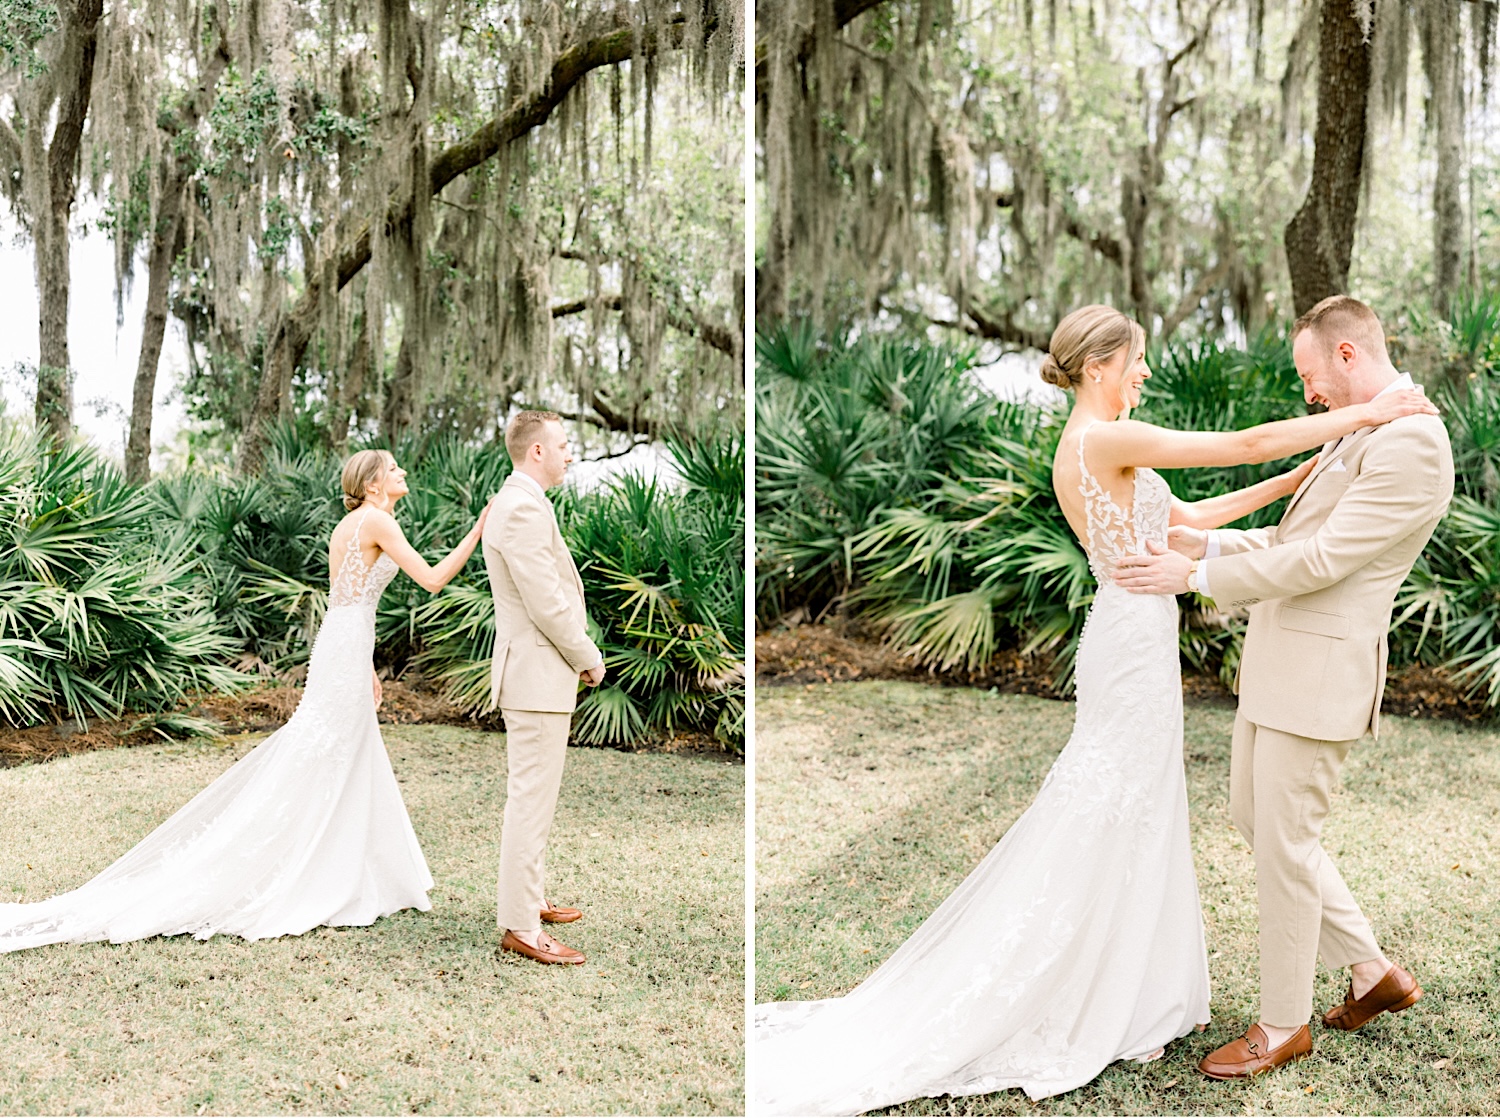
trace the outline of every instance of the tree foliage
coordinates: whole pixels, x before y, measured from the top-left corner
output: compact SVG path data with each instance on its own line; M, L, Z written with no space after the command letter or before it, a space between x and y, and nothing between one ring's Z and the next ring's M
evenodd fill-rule
M160 335L169 313L187 327L190 369L182 391L195 420L252 471L262 463L270 423L294 420L338 449L351 435L445 429L466 437L489 436L512 405L550 403L601 429L633 437L739 405L743 220L739 102L744 10L740 0L524 0L385 0L326 5L126 0L99 22L97 94L76 158L105 207L122 287L144 261L150 288L133 423L131 477L143 478ZM73 7L61 5L50 23L33 0L7 0L0 111L24 137L27 66L76 28ZM37 240L38 262L59 260L57 246ZM23 218L29 195L10 192Z
M1349 259L1356 246L1395 237L1407 257L1402 308L1420 293L1444 313L1460 286L1475 286L1484 261L1482 217L1497 201L1484 148L1496 6L1429 0L1409 4L1303 0L1000 1L828 0L809 5L780 1L759 7L755 78L764 234L757 246L757 310L762 326L793 313L836 325L853 321L927 328L932 322L1013 348L1044 345L1055 321L1075 305L1102 300L1132 313L1156 339L1187 325L1196 333L1244 339L1309 301L1374 272ZM1409 185L1411 167L1418 168L1418 221L1387 214ZM1342 55L1331 46L1329 26L1341 34Z

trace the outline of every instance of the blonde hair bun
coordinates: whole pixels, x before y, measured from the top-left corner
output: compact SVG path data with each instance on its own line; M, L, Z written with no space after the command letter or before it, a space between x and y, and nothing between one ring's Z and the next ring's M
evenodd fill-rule
M1041 378L1047 383L1063 389L1071 388L1073 383L1050 352L1044 355L1039 371Z
M1046 382L1065 389L1076 389L1083 379L1085 367L1092 362L1110 361L1123 347L1144 345L1144 332L1138 324L1117 309L1101 304L1093 304L1076 309L1063 318L1054 331L1049 342L1049 351L1043 358L1040 374Z
M386 450L364 450L356 453L347 460L342 471L341 484L343 492L342 500L347 511L355 511L365 503L367 486L384 478L393 459Z

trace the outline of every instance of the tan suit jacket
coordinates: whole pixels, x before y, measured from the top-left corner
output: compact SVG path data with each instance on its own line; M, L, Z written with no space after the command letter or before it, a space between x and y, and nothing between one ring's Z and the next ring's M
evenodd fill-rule
M1414 414L1326 445L1317 466L1294 495L1276 528L1218 532L1222 556L1204 561L1210 590L1220 605L1252 607L1237 684L1241 712L1254 724L1318 740L1352 741L1369 729L1377 736L1387 661L1387 637L1395 595L1448 507L1454 488L1453 460L1446 428L1437 416Z
M496 637L493 651L491 705L504 709L571 713L576 705L581 672L601 664L601 652L588 635L583 586L576 566L564 542L549 500L514 473L503 485L490 510L482 536L483 553L496 610Z

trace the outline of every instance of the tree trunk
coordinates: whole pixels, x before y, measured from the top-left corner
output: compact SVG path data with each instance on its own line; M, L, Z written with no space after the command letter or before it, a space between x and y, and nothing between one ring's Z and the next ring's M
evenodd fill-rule
M685 20L674 18L659 40L654 32L644 33L635 25L628 11L622 8L615 18L618 29L565 50L554 60L547 82L539 93L517 101L460 141L444 149L429 162L428 194L435 195L460 175L488 161L514 140L543 125L576 85L593 70L652 55L658 51L682 48ZM237 462L242 473L258 473L263 463L266 424L279 412L283 385L290 385L293 371L302 359L318 322L322 283L322 262L309 261L304 269L308 279L302 295L270 334L263 359L262 378L254 411L242 438ZM336 290L341 290L368 264L372 254L373 222L365 222L338 254ZM414 198L389 198L386 212L373 219L393 228L412 221ZM702 28L705 38L718 30L714 21Z
M364 386L372 361L370 333L367 320L362 319L347 366L343 371L334 396L330 403L329 436L330 448L338 455L342 455L347 445L349 422Z
M183 205L191 176L190 155L177 152L173 143L163 171L161 200L148 256L148 290L141 347L132 398L131 426L125 454L126 477L132 484L143 485L151 478L149 461L155 386L168 316L168 302L172 270L183 245ZM221 26L219 45L203 72L196 96L185 111L183 123L164 126L173 140L182 134L192 135L213 95L218 81L230 61L227 39Z
M409 334L403 330L403 336L399 346L392 380L387 391L381 422L383 436L393 445L407 433L415 422L419 396L418 372L412 355Z
M172 268L182 240L182 196L186 186L181 176L173 174L162 196L161 205L148 256L148 289L142 339L133 391L130 431L125 454L126 479L133 484L145 485L150 477L149 461L155 384L168 316L168 299Z
M70 251L68 228L71 205L51 206L38 217L35 228L36 273L38 290L40 355L35 402L35 422L38 429L50 432L60 447L66 442L72 431L72 378L67 338L70 283Z
M1346 291L1361 185L1371 67L1371 49L1356 20L1353 5L1344 0L1324 0L1320 21L1318 96L1313 170L1305 202L1285 228L1284 240L1292 286L1294 311L1299 316L1324 298Z
M1149 338L1155 334L1155 311L1151 282L1147 269L1147 226L1150 210L1153 174L1149 161L1149 148L1143 148L1140 154L1142 178L1129 174L1123 175L1121 210L1125 236L1127 273L1126 277L1134 316Z
M49 431L61 445L72 433L72 386L67 334L70 279L69 223L76 190L76 177L83 130L90 102L103 0L79 0L59 6L64 43L58 57L58 98L56 123L46 155L47 204L35 218L36 271L39 299L39 362L35 412L37 428ZM44 127L44 121L35 121L32 127Z
M1465 225L1460 183L1464 174L1463 157L1462 37L1459 14L1444 4L1427 3L1423 11L1429 26L1422 37L1427 73L1432 92L1431 114L1435 121L1437 166L1434 187L1434 267L1433 306L1439 315L1448 316L1461 279L1461 264Z

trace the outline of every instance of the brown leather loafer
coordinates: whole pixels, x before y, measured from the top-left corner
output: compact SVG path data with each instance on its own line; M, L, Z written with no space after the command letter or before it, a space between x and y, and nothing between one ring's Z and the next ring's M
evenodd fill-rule
M582 914L578 909L560 906L548 906L541 909L540 917L543 922L558 924L574 922L581 918Z
M1329 1010L1321 1019L1326 1027L1352 1032L1382 1012L1398 1012L1409 1007L1421 998L1423 991L1409 972L1395 964L1362 998L1354 998L1351 982L1345 1001Z
M1217 1049L1202 1060L1198 1066L1205 1075L1218 1080L1247 1078L1273 1069L1306 1056L1313 1050L1309 1026L1304 1025L1289 1039L1279 1047L1270 1048L1265 1033L1258 1024L1253 1024L1245 1035Z
M500 944L502 949L512 951L544 964L581 964L585 962L585 957L581 952L563 945L545 933L538 935L538 945L533 947L516 937L513 932L507 930Z

